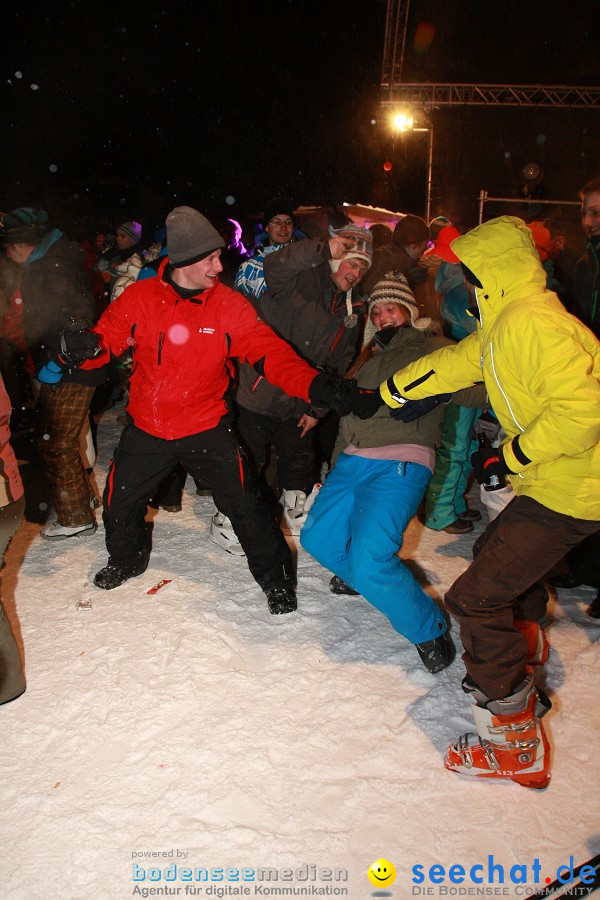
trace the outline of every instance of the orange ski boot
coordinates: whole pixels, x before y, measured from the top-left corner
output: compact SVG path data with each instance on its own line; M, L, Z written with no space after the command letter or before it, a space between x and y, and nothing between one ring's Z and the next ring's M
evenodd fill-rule
M550 780L550 748L541 719L552 705L545 694L534 686L532 673L528 671L523 681L509 697L497 700L490 700L467 679L462 685L470 694L475 704L473 709L477 734L470 733L461 736L458 741L447 749L445 764L448 769L470 776L509 779L526 787L540 789L547 787Z

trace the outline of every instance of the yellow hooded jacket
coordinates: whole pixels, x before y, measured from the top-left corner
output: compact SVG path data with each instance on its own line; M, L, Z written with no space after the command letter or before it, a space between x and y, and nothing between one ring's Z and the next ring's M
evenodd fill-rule
M394 395L411 400L458 390L484 379L492 409L509 437L502 449L515 493L527 495L549 508L581 520L600 520L600 344L591 331L565 310L555 293L545 289L546 275L541 266L529 229L520 218L503 216L485 223L451 242L452 249L483 285L476 289L480 318L478 330L457 344L439 349L401 370L379 388L385 402L392 408L400 406Z

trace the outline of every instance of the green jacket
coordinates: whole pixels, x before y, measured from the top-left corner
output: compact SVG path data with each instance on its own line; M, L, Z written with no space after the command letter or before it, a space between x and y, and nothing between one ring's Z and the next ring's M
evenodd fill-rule
M402 444L413 444L434 448L439 444L441 427L447 407L440 405L411 424L397 421L391 416L387 406L382 406L372 418L365 420L352 414L342 417L334 457L352 442L356 447L371 448ZM360 387L376 388L380 382L394 374L398 368L402 368L436 350L454 344L449 339L410 327L404 327L399 330L387 346L376 350L355 376ZM481 388L474 388L470 391L462 391L459 395L452 398L461 405L478 407L485 404L485 391Z
M503 451L515 493L527 495L551 509L584 520L600 520L600 344L591 331L566 311L554 293L545 289L546 276L534 248L530 230L519 218L504 216L485 223L452 242L452 249L483 285L477 292L480 320L477 330L458 344L445 347L394 374L393 385L400 395L412 400L462 388L483 376L491 405L508 436ZM380 385L383 399L393 408L392 385L389 381Z

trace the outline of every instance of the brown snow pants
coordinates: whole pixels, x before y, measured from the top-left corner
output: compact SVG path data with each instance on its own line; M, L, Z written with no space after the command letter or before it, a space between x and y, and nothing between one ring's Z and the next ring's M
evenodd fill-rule
M40 433L39 447L52 492L52 501L60 524L66 526L88 525L94 518L90 503L94 496L80 453L80 435L87 421L90 404L95 388L71 382L62 382L55 385L42 384L38 400L38 408L40 412Z
M487 528L474 545L474 560L469 567L454 583L445 596L445 606L459 624L461 638L465 651L462 657L469 676L491 700L509 696L525 675L526 644L523 635L512 626L514 618L535 621L545 613L546 593L539 581L566 552L587 537L600 529L600 521L581 520L551 510L527 496L516 496Z

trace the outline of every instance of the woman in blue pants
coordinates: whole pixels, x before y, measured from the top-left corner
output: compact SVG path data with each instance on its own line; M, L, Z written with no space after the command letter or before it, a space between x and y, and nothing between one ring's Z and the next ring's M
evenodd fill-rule
M395 629L415 645L428 671L437 672L449 665L455 656L443 612L419 584L397 554L407 524L415 514L424 495L435 466L435 450L446 408L437 400L427 400L429 412L411 422L412 407L398 412L402 418L393 418L385 406L367 421L352 414L342 417L336 450L337 459L301 530L301 546L334 574L331 584L334 593L359 593L386 615ZM356 375L359 386L374 389L399 368L450 342L427 331L429 319L418 318L418 309L405 277L389 275L375 285L370 298L365 344L372 340L372 354ZM461 403L476 402L469 392L462 392Z

